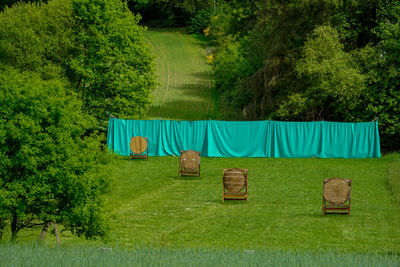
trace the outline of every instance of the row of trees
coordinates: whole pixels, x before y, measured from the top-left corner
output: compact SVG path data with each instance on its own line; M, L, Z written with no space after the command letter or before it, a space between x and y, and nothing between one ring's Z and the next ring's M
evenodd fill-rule
M47 4L17 4L10 8L6 8L1 15L0 22L0 63L6 66L12 66L22 71L32 71L40 74L43 79L56 79L65 80L73 92L82 100L85 111L99 120L104 120L105 111L124 118L138 118L144 115L151 100L151 89L155 83L150 48L144 40L142 27L138 26L140 15L134 16L122 1L105 1L101 0L89 1L51 1Z
M61 223L74 234L82 235L87 238L106 237L109 221L103 196L110 188L111 179L106 164L112 159L104 147L104 136L97 131L103 129L107 121L106 111L122 118L141 118L148 107L155 82L150 49L143 37L144 28L137 25L140 17L132 14L124 2L117 0L53 0L46 3L18 3L0 12L0 239L8 225L11 230L11 239L15 239L20 230L27 227L44 226L51 222Z
M129 0L131 10L143 14L145 24L158 19L167 26L175 24L187 25L192 32L205 33L214 46L214 50L211 56L217 90L220 96L223 110L231 110L224 119L269 119L303 121L316 120L349 121L370 121L378 118L384 147L391 149L398 148L400 143L400 81L399 76L400 44L400 1L368 0L329 0L313 1L305 0L287 1L265 0L198 0L194 1L178 0Z
M371 121L378 117L384 148L397 148L400 143L400 67L400 1L383 1L379 0L359 1L335 0L310 1L306 0L292 1L258 0L250 1L234 0L232 1L220 1L217 10L210 17L206 33L215 46L213 66L217 89L226 108L236 110L237 118L254 120L259 119L269 119L303 121L316 120L349 121Z
M208 8L216 3L216 0L128 0L128 4L132 12L141 14L143 18L142 23L152 26L163 27L183 26L188 24L193 16L199 12Z

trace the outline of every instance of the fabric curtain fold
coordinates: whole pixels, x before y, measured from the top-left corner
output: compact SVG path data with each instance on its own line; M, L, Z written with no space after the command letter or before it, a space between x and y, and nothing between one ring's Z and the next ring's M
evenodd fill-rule
M131 137L140 136L149 138L149 156L165 156L172 155L179 156L181 150L192 150L201 152L201 156L212 157L266 157L307 158L313 157L324 158L373 158L381 156L378 122L347 123L337 122L291 122L269 121L180 121L158 120L123 120L110 118L107 139L108 148L115 153L127 156L130 152L129 144Z

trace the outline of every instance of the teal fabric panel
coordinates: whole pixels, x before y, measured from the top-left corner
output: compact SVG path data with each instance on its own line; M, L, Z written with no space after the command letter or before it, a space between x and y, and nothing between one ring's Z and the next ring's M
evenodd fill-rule
M110 119L108 129L108 133L107 140L108 148L118 154L128 156L126 155L130 155L130 149L129 144L132 137L137 136L149 137L149 143L159 144L162 139L162 126L160 122L153 121L147 120L130 120ZM164 146L150 146L149 144L148 149L149 155L160 155L164 156L166 155Z
M380 144L378 126L378 122L351 123L335 122L283 122L271 121L273 139L271 145L271 157L306 158L312 157L323 158L363 158L380 157Z
M202 152L206 134L207 121L180 121L158 120L130 120L110 119L108 131L107 142L109 149L118 154L128 156L130 152L129 142L132 137L137 136L147 137L149 141L148 148L149 156L157 156L180 155L180 150L192 150Z
M202 156L215 157L279 157L302 158L316 157L321 158L361 158L380 157L380 144L378 126L378 122L352 123L330 122L290 122L268 121L182 121L154 120L128 120L110 119L108 131L107 142L109 149L121 155L130 155L129 143L132 136L143 136L149 138L149 156L179 155L181 150L190 150L200 151Z
M318 157L323 158L368 158L381 157L380 148L380 143L378 127L378 122L345 123L329 122L323 122L322 126L323 133L321 143L322 146L321 151Z
M269 121L215 121L209 120L208 123L206 141L206 149L202 151L203 155L215 157L267 157L266 147L270 137L268 133L268 129Z
M151 143L151 147L154 145L163 147L163 153L159 153L154 155L180 155L180 151L185 150L192 150L202 152L206 134L207 121L161 121L161 136L160 142L156 144Z
M322 135L321 122L285 122L271 121L272 137L270 157L278 157L301 158L319 157L321 149L321 142Z

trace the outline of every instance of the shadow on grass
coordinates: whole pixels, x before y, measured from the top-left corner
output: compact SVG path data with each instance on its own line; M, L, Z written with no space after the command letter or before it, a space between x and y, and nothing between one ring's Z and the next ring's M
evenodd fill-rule
M322 215L322 211L320 212L313 212L305 213L307 212L301 213L296 213L289 215L292 217L298 217L306 219L307 218L321 218L321 219L329 217L332 218L337 217L343 218L347 217L342 215L346 215L350 218L353 216L342 213L344 214L326 213L324 214L326 215Z
M226 201L222 202L222 196L221 199L219 202L223 205L243 205L247 204L247 201L241 200L224 200Z
M128 156L127 156L122 159L125 161L140 162L147 162L151 159L147 159L147 160L144 158L131 158Z
M207 71L203 71L201 72L194 72L190 73L190 77L191 75L192 77L207 81L209 81L210 77L210 75ZM197 86L197 84L193 84L192 86ZM188 86L183 86L186 87Z
M176 180L185 181L185 180L188 181L198 181L202 180L201 177L195 176L185 176L177 175L172 177Z

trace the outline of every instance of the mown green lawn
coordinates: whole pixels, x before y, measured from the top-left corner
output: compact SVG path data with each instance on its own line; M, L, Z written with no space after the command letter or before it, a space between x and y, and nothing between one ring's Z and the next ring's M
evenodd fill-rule
M213 90L213 81L211 77L211 69L206 60L206 56L204 47L205 43L195 36L187 34L183 28L178 29L151 29L147 31L145 35L151 46L156 62L155 66L157 71L159 85L154 93L154 98L153 103L148 112L147 119L154 119L158 118L169 119L201 120L205 119L214 118L215 104Z
M388 159L378 159L346 160L342 159L274 159L252 158L202 158L202 178L177 178L178 157L153 157L146 161L135 161L121 160L116 167L118 184L110 197L115 211L115 227L112 235L121 244L132 246L139 244L175 247L210 247L252 249L257 248L296 249L342 249L346 251L379 250L383 251L387 250L400 251L400 210L388 189L387 173ZM352 212L350 216L321 216L322 188L322 179L328 177L344 177L352 179ZM225 203L221 202L222 180L222 169L232 167L249 168L249 197L247 202L236 201Z
M400 252L400 207L389 190L388 181L388 167L394 159L400 159L400 154L393 154L379 159L289 159L257 158L201 158L201 178L182 178L177 176L178 164L178 157L151 157L147 160L130 160L123 158L117 160L110 175L115 178L114 188L108 196L112 211L112 228L107 246L120 246L127 248L151 246L173 248L209 248L245 250L252 249L315 251L338 250L345 252ZM352 179L352 203L350 216L338 215L321 215L322 179L330 177L344 177ZM222 203L222 169L232 167L249 168L249 196L247 202L235 201ZM64 245L89 243L94 243L73 237L65 231L61 237ZM28 240L34 239L40 234L38 230L29 236L21 239ZM50 235L45 240L50 246L55 244L54 237Z

